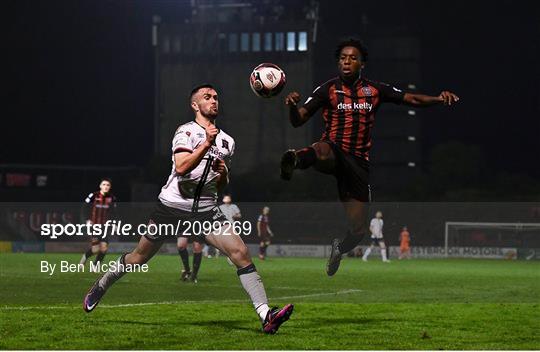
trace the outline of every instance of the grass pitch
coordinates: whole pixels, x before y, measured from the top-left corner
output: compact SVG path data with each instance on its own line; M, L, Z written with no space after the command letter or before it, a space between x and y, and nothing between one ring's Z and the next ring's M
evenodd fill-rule
M203 260L198 284L179 282L180 263L178 256L159 255L149 263L150 272L128 274L109 291L94 312L87 314L82 309L82 298L98 274L90 273L57 273L51 276L40 272L40 260L56 263L62 260L78 263L79 255L51 254L0 254L0 349L437 349L540 349L540 262L470 260L424 260L396 261L386 264L374 259L367 263L354 259L345 259L335 278L325 276L325 259L287 258L273 258L255 263L264 281L271 304L280 305L291 302L295 304L295 312L275 336L261 334L259 321L237 278L235 271L223 258ZM106 260L113 260L117 255L109 255Z

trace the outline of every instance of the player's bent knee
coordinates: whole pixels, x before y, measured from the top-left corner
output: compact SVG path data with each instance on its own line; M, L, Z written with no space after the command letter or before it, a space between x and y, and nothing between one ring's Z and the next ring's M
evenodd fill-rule
M333 158L333 153L330 146L326 143L322 142L317 142L312 145L312 146L315 151L318 160L323 161L329 160Z
M201 253L203 248L203 245L201 243L197 242L193 242L193 252L196 253Z
M240 246L231 250L230 252L230 256L231 260L236 261L243 261L250 260L249 251L246 245Z

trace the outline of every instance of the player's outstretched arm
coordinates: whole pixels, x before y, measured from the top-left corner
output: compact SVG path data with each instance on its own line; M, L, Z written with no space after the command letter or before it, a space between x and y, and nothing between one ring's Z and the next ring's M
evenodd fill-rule
M449 106L459 101L459 97L455 94L449 91L442 91L439 96L432 96L421 94L405 93L403 99L404 103L411 106L420 107L426 107L436 105L441 105Z
M306 108L302 107L299 108L297 104L300 100L300 94L297 92L290 92L285 99L285 104L289 106L289 118L292 126L296 128L301 126L309 120L311 116Z

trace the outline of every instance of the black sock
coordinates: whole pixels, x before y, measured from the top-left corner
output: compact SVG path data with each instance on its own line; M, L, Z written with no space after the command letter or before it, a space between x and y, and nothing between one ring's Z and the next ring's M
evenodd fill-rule
M340 243L339 248L340 253L343 254L347 253L356 247L363 237L363 235L355 234L354 234L350 231L348 231L346 236L342 242Z
M183 249L178 249L178 252L181 258L181 260L183 264L184 270L189 272L190 271L189 260L189 254L186 248Z
M89 257L93 256L92 248L89 248L85 253L85 255L86 259L91 258Z
M101 252L99 252L96 257L94 263L95 264L101 263L105 256L105 253Z
M296 153L298 160L297 168L300 169L304 169L308 168L314 164L316 164L315 163L317 159L315 151L313 147L307 147L296 152Z
M194 253L193 256L193 270L192 275L196 277L198 273L200 266L202 258L202 253Z
M267 252L268 245L265 244L263 247L263 255L266 256L266 252Z
M264 245L260 245L259 248L259 253L260 255L264 255Z

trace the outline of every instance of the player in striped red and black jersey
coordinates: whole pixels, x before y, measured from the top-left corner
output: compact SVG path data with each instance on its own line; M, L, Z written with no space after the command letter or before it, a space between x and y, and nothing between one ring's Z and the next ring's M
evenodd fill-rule
M112 185L111 179L105 178L101 180L99 187L100 190L89 194L85 200L85 209L86 222L90 224L104 224L113 217L116 206L116 197L110 192ZM108 239L97 236L93 236L91 242L91 246L83 255L79 263L85 265L86 262L92 255L97 254L94 264L98 264L103 260L108 250Z
M322 108L325 127L321 140L302 150L288 150L283 156L281 162L281 177L286 180L291 178L294 170L312 167L321 172L333 175L337 178L339 197L344 204L350 227L344 240L334 239L330 256L327 266L327 274L332 277L338 269L342 255L353 249L367 232L368 204L371 200L369 181L369 152L372 143L371 135L376 113L381 104L388 102L419 107L438 105L451 105L460 99L452 92L444 91L437 96L432 96L421 94L406 93L394 87L367 79L361 74L367 59L367 50L359 40L350 39L339 44L336 51L339 75L316 88L301 108L297 104L300 100L300 94L294 91L287 95L285 102L289 107L289 119L294 128L305 124L314 113Z

